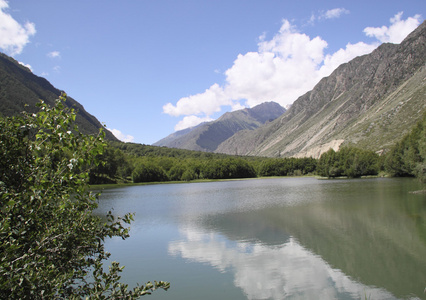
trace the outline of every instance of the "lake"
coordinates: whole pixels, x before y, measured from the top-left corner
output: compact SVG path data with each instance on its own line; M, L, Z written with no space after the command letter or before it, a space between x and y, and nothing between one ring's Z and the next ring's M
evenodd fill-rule
M384 178L323 180L312 178L273 178L234 181L148 185L106 189L102 192L98 212L104 214L112 208L115 215L123 215L128 212L135 212L135 221L131 224L130 237L124 241L119 238L107 240L106 247L113 259L126 266L121 279L131 285L156 280L171 281L171 288L167 291L160 290L153 293L148 299L381 299L426 299L426 198L424 194L413 194L408 192L424 189L424 185L413 179L388 179Z

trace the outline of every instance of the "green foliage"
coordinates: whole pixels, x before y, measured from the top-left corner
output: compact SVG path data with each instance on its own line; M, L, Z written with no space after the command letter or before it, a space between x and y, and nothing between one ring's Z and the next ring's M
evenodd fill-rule
M253 167L246 161L240 158L234 158L230 157L225 159L220 159L209 161L207 161L201 170L202 177L206 179L222 179L245 178L251 178L256 177L256 173Z
M322 154L318 162L317 169L317 174L326 177L334 177L345 176L353 178L369 175L377 175L379 171L379 155L372 151L351 147L345 147L336 152L332 149Z
M178 164L174 164L170 169L168 173L168 176L171 181L177 181L181 180L188 181L196 178L192 178L192 176L189 176L189 172L188 167L185 163L185 165L182 163L176 163ZM187 173L185 176L185 179L182 178L183 174L184 174Z
M290 176L297 175L295 176L305 175L314 172L316 168L316 160L312 158L275 158L273 159L264 160L261 165L258 172L259 176Z
M403 137L403 139L394 146L386 156L384 164L385 170L393 176L417 176L421 181L426 181L426 113L425 113L422 120L419 121L409 134Z
M0 119L0 151L1 155L0 166L0 299L80 299L84 297L100 299L135 299L158 288L168 289L169 284L162 281L139 286L130 291L127 285L119 282L122 269L117 262L113 262L107 273L103 269L104 262L111 255L105 251L103 242L106 238L117 236L124 239L129 236L129 229L123 226L132 220L131 213L117 219L109 212L105 221L91 213L97 206L97 195L88 191L89 169L101 167L99 159L104 157L105 144L102 130L98 136L86 136L80 133L74 124L76 113L64 106L65 95L62 95L53 108L43 103L39 105L40 111L35 114L27 114L22 117Z
M380 157L372 151L350 147L345 147L337 152L330 150L322 155L319 160L311 158L276 158L235 156L220 154L135 144L113 142L109 144L118 151L114 156L120 155L125 157L127 174L133 173L134 178L138 177L137 182L168 181L188 181L198 179L214 179L247 178L259 176L296 176L316 173L321 176L330 177L348 176L354 178L367 175L377 175L379 171L384 169L389 173L395 176L416 176L422 178L426 178L425 174L426 166L424 162L426 154L425 129L425 119L414 128L412 133L400 142L386 155ZM113 156L106 156L107 164L114 161ZM148 165L147 170L143 171L143 165Z
M144 160L146 161L139 161L134 169L132 173L132 178L134 183L145 182L152 182L165 181L167 180L167 176L165 172L162 167L150 161Z
M224 158L229 157L229 155L198 151L189 150L163 147L153 146L142 144L115 142L114 142L109 143L114 147L119 149L130 156L137 157L166 157L176 159L201 159L205 160L207 159Z
M182 174L180 178L181 178L182 181L189 181L194 180L198 178L198 176L194 169L186 169Z
M198 179L221 179L244 178L251 178L259 176L274 176L303 175L314 172L316 168L316 159L310 158L288 158L280 159L261 157L247 157L178 149L137 144L113 142L109 144L123 152L132 170L133 182L174 181L188 181ZM266 170L268 166L278 165L288 164L285 172L273 172Z
M90 170L90 184L117 183L117 177L124 179L131 175L132 171L132 167L127 156L120 150L109 145L107 145L104 149L103 153L98 155L97 158L101 163L96 166Z

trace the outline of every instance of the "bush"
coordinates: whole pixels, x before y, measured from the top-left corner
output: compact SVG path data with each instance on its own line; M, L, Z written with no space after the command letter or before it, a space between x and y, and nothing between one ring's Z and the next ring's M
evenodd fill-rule
M153 182L164 181L168 180L167 176L164 170L159 166L155 164L148 161L144 161L146 162L140 162L138 163L133 171L132 175L133 181L134 183L147 182Z
M379 156L375 152L351 147L345 147L336 152L332 149L322 154L318 162L317 171L318 175L326 177L334 177L345 176L353 178L369 175L377 175L379 170Z
M426 168L425 164L426 158L426 112L421 120L413 127L410 133L403 137L403 139L394 146L386 155L384 166L386 171L392 176L415 176L425 183L426 181Z
M39 104L40 112L32 115L27 114L22 117L0 119L0 151L1 155L0 166L0 299L80 299L85 297L98 299L117 298L135 299L157 288L168 288L169 284L161 281L154 284L148 283L144 286L138 286L131 291L127 290L127 285L119 282L122 268L114 261L108 271L104 273L103 264L110 255L104 248L103 241L109 237L119 236L124 239L128 236L129 229L122 225L131 223L132 215L128 214L121 218L116 218L109 212L105 221L91 213L97 206L97 196L88 190L89 170L101 163L98 158L103 153L105 145L102 130L98 136L83 136L74 125L75 113L64 106L65 94L57 100L55 107L51 108L44 104Z
M245 178L251 178L256 177L256 173L252 165L242 159L229 157L231 158L219 159L206 161L205 165L202 168L201 172L204 179L222 179Z

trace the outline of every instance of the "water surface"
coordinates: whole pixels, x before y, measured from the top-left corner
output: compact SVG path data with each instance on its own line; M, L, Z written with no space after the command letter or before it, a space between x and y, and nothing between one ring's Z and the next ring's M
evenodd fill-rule
M131 224L130 239L113 239L106 242L107 249L113 253L112 258L126 266L122 279L131 284L155 280L171 281L171 289L167 292L157 291L149 297L153 299L385 299L426 299L426 198L408 192L426 188L414 179L318 180L314 178L279 178L218 182L135 186L104 190L101 197L99 212L104 213L113 208L116 215L135 212L135 222Z

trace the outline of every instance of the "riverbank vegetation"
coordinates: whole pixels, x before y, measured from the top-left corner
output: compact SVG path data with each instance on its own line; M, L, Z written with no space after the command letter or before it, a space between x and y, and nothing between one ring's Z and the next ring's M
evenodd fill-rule
M310 174L330 178L343 177L357 178L363 176L375 176L379 174L391 176L416 176L425 182L425 147L425 117L407 135L386 153L380 155L370 150L361 149L351 146L345 146L338 151L330 150L322 154L319 159L307 158L277 158L236 156L162 147L158 147L140 144L113 142L109 143L103 154L99 157L104 163L93 169L90 174L91 184L103 183L128 182L136 183L143 182L185 181L205 179L220 179L249 178L275 176L301 176Z
M187 181L203 179L225 179L248 178L271 176L286 176L314 174L316 168L317 160L312 158L281 158L245 157L177 149L144 145L112 142L102 156L106 166L101 166L92 170L91 175L92 183L107 183L112 181L137 183L142 182L167 181Z
M397 142L393 148L384 156L384 169L392 176L407 176L419 178L421 181L426 182L426 113L423 114L423 119L416 124L410 133L403 137L401 141Z
M320 176L327 177L338 177L345 176L353 178L362 177L360 176L376 175L379 173L380 167L379 163L380 159L379 155L372 151L349 147L344 147L337 152L332 149L322 154L318 161L316 173Z

